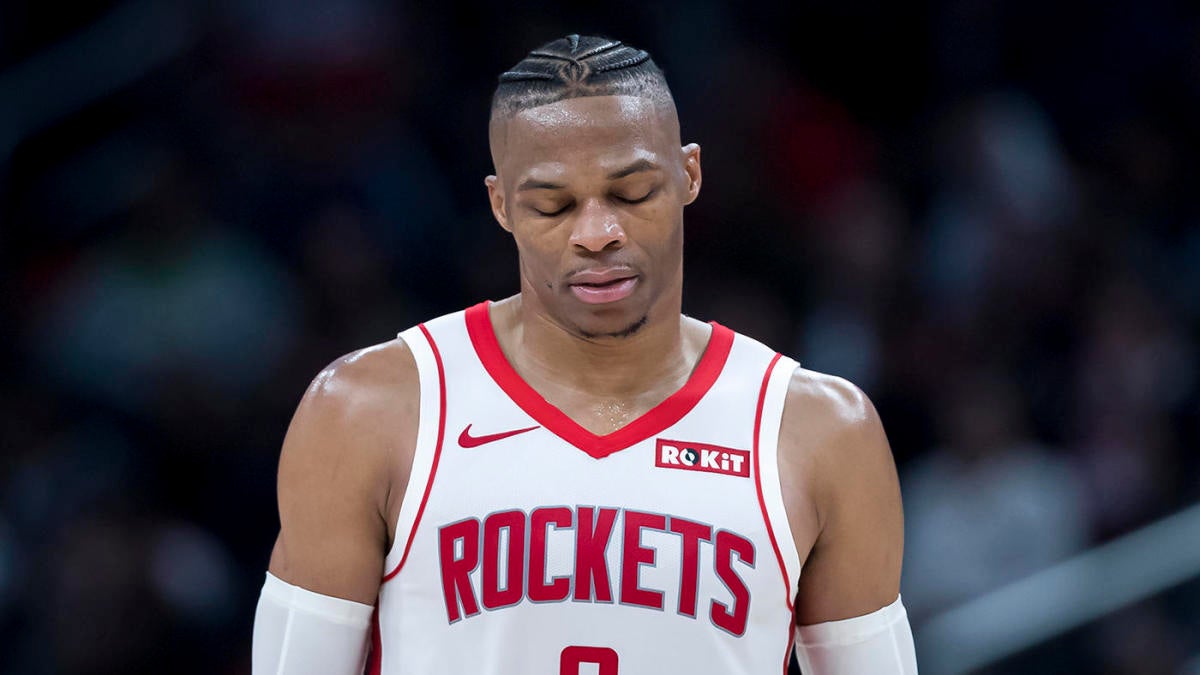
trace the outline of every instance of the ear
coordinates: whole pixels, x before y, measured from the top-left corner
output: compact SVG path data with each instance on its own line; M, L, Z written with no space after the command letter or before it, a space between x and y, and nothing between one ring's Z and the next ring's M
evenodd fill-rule
M511 233L512 230L507 221L507 215L505 207L505 196L496 175L490 175L485 178L485 184L487 188L489 201L493 215L501 227L505 230Z
M691 204L698 196L702 182L701 159L701 150L699 144L691 143L681 148L684 158L684 170L688 180L687 188L684 205Z

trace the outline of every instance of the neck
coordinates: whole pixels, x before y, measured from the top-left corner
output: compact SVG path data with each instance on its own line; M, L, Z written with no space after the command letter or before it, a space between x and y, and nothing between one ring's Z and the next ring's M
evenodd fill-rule
M620 337L587 337L574 332L553 319L536 301L530 302L524 293L494 304L492 315L498 338L511 364L527 380L547 382L601 399L625 399L634 398L667 385L673 390L685 382L704 347L704 336L699 340L689 340L684 332L679 299L651 309L644 325L631 335Z

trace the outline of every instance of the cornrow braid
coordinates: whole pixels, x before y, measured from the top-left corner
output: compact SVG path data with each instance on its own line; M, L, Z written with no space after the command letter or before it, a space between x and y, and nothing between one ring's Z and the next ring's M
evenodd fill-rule
M640 53L623 60L607 64L596 68L594 72L606 72L612 70L635 67L651 59L648 53L641 51Z
M552 80L556 77L548 73L543 73L519 71L514 70L500 74L500 82L515 82L531 80Z
M600 45L587 50L576 58L581 61L597 55L607 51L621 47L623 43L619 41L611 41L606 44ZM640 52L644 54L646 52Z
M575 97L606 95L629 95L652 99L656 102L674 104L664 76L647 52L615 40L602 37L572 34L548 43L529 53L523 60L501 75L492 102L492 118L511 116L519 111Z

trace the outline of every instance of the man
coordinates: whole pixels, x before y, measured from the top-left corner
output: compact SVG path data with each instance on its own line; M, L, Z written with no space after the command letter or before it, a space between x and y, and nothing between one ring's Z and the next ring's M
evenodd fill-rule
M494 216L519 247L520 294L421 324L390 342L349 354L318 375L300 405L284 443L279 474L280 532L259 606L254 639L254 673L425 673L565 674L761 673L785 671L793 645L807 675L916 673L911 634L898 594L902 540L900 497L893 459L875 411L863 393L841 379L807 371L751 339L681 315L683 207L696 199L701 185L700 147L681 144L675 108L663 76L645 52L611 40L574 35L546 44L501 77L493 102L489 136L496 173L485 180Z

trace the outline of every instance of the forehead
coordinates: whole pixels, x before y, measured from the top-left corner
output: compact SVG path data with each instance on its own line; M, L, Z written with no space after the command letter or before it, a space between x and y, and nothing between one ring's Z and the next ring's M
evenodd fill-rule
M545 170L604 169L609 164L645 159L662 163L670 156L670 149L679 145L678 125L673 111L664 105L642 97L621 95L578 97L524 110L504 122L502 148L497 148L497 170L512 176L538 168Z

